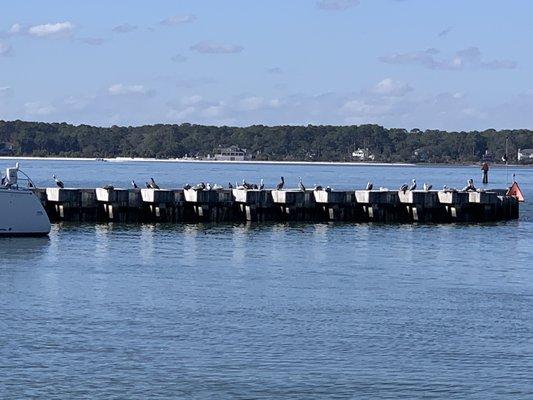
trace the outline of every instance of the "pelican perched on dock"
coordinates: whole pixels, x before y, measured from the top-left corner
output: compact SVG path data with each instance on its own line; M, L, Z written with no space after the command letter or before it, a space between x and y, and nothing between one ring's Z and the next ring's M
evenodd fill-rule
M264 180L261 178L259 186L258 190L259 188L259 190L263 190L265 185L264 184Z
M57 178L55 174L51 177L53 178L55 182L57 187L60 188L64 188L64 184L61 180Z
M193 190L197 191L201 191L205 189L206 188L206 184L204 182L200 182L200 183L192 187Z
M284 186L285 183L283 175L280 179L281 179L279 183L277 184L276 189L278 190L282 190Z
M399 189L399 191L403 192L404 194L409 188L410 187L406 184L403 184Z
M212 186L212 190L222 190L223 188L223 186L219 184L213 184Z
M160 188L156 183L153 177L149 179L151 180L149 181L151 182L147 183L147 188L154 189L160 189Z
M324 188L320 185L315 184L313 190L316 191L322 191L323 189Z
M423 190L426 191L430 191L432 189L433 185L432 185L425 183L423 185Z
M187 190L191 189L191 185L187 183L183 186L184 191L185 190Z
M114 186L110 184L106 184L108 185L103 186L103 189L110 191L110 190L114 190Z
M366 189L364 190L371 191L373 188L373 184L372 182L368 182L366 186Z
M299 180L298 187L300 191L304 191L305 193L306 189L304 185L301 177L299 177Z
M463 188L463 191L476 191L476 188L475 188L473 179L468 179L467 184L467 186Z
M332 190L330 186L327 186L325 190L326 192L330 193Z
M205 189L205 190L210 191L212 190L212 185L208 182L207 184L206 182Z
M408 190L411 191L415 190L417 187L416 179L412 179L412 182Z
M138 186L134 180L131 180L131 184L134 189L138 189Z
M253 185L246 182L244 178L242 181L242 188L247 189L245 190L253 189Z
M228 189L233 189L233 186L231 182L229 182L228 185Z

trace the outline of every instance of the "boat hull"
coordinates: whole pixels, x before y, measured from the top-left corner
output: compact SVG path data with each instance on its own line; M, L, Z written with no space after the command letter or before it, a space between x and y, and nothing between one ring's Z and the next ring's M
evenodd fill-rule
M50 232L51 226L49 219L41 203L32 191L28 190L16 190L0 189L0 237L9 236L45 236Z

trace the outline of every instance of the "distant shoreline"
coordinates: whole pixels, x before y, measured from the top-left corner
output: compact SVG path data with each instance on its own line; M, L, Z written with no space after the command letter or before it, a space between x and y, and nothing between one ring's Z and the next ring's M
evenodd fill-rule
M0 160L8 160L21 161L25 160L32 161L87 161L100 162L123 163L137 162L154 163L199 163L222 164L226 165L230 164L265 165L292 165L315 166L365 166L388 167L392 166L397 167L429 167L433 166L446 167L468 167L479 166L479 163L398 163L376 162L357 162L327 161L276 161L272 160L260 161L256 160L234 161L199 159L177 159L135 158L122 157L110 158L94 158L72 157L43 157L21 156L0 156ZM533 164L509 164L508 167L519 168L532 168ZM505 168L505 164L491 164L491 168Z

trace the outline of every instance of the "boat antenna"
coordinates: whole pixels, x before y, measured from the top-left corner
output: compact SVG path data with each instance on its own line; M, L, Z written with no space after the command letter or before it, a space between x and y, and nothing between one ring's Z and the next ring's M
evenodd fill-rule
M18 168L18 172L19 172L24 175L33 188L37 188L36 187L34 183L28 175L23 171L19 169Z
M504 154L505 159L506 177L506 185L509 186L508 171L508 146L509 136L506 136L505 143L505 156Z

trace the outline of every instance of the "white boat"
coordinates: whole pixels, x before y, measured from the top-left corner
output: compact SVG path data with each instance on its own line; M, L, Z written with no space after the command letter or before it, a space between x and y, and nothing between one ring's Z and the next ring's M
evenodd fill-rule
M34 186L30 179L20 170L17 162L16 168L7 168L5 177L3 177L0 186L0 237L5 236L42 236L46 235L50 232L51 226L49 219L40 201L30 188L21 187L19 184L18 173L20 172L27 178L28 186Z

